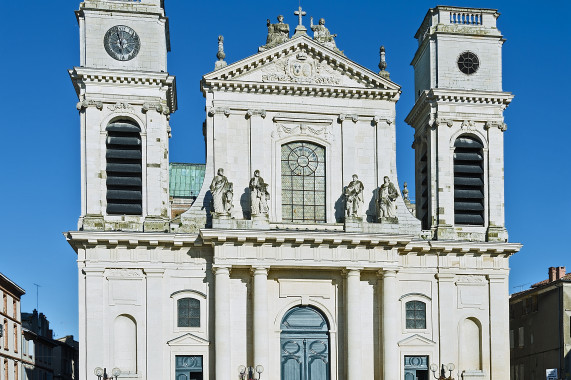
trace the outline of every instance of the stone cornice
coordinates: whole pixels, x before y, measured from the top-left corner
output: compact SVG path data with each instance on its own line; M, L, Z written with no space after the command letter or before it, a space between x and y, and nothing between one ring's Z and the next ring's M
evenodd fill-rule
M419 118L426 117L426 109L435 107L440 103L455 103L481 105L495 105L501 107L502 110L506 108L514 97L511 93L505 92L498 92L471 90L445 89L431 89L423 92L416 102L412 109L405 119L406 123L414 127L418 124Z
M310 245L317 246L323 244L329 246L363 246L374 247L378 246L387 247L403 247L411 241L413 237L412 235L391 235L371 234L312 232L314 231L287 231L269 230L265 231L253 230L233 230L211 229L204 229L199 232L204 245L216 245L229 243L243 245L262 244L285 245Z
M416 240L410 242L406 247L399 249L399 254L406 254L410 253L425 254L429 253L443 255L482 255L501 256L508 257L516 253L521 249L522 245L518 243L475 242L463 241L424 241Z
M370 88L345 87L337 86L330 86L310 84L286 83L243 82L237 81L212 80L208 82L208 88L215 91L243 92L248 93L310 96L361 99L369 99L397 101L400 95L400 91Z
M78 97L82 97L82 91L85 87L85 84L95 83L121 85L129 85L166 87L168 107L173 113L177 108L176 83L176 78L166 73L134 71L89 68L83 67L74 67L74 69L68 71Z
M69 244L77 251L78 248L85 248L89 246L105 245L110 246L124 245L132 247L143 246L166 246L179 247L202 246L201 240L197 234L181 234L159 233L137 232L108 232L86 231L70 231L64 234Z

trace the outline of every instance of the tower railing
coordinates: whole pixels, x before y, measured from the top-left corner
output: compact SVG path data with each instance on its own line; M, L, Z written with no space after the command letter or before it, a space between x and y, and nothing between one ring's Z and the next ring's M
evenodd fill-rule
M481 13L457 12L450 12L450 17L449 19L451 24L474 25L483 25L483 18Z

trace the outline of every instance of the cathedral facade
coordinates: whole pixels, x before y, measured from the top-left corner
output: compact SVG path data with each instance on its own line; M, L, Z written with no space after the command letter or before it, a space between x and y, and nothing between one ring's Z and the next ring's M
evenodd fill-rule
M415 215L398 185L396 165L395 107L402 89L389 78L382 49L378 73L349 60L337 46L323 19L304 27L301 7L295 26L268 20L268 40L252 56L228 65L221 36L215 70L202 76L201 87L206 105L203 133L206 146L206 164L203 187L190 208L173 219L169 197L169 159L170 115L177 110L176 79L167 72L167 53L170 49L168 22L162 0L84 0L76 13L80 30L80 65L68 71L78 96L81 136L81 214L76 231L67 232L67 239L78 255L80 378L84 380L111 368L122 377L146 379L273 379L288 380L427 379L434 373L466 379L509 379L508 258L522 247L508 241L504 218L503 135L506 129L502 113L513 97L502 90L501 63L502 36L496 26L497 10L438 6L428 11L416 34L418 49L413 59L416 103L405 120L415 129L416 193Z

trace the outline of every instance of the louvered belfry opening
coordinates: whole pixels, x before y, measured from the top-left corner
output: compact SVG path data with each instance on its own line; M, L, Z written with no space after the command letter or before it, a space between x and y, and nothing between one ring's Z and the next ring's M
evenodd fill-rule
M131 121L125 120L113 122L106 127L107 134L106 147L107 196L107 214L132 215L142 215L142 155L141 130L137 124Z
M425 145L422 145L419 163L420 183L420 195L418 198L419 202L419 214L418 216L421 221L423 229L430 229L428 207L429 202L428 197L428 167L427 150Z
M476 225L480 226L484 225L484 168L483 145L479 140L473 137L464 135L457 138L455 142L454 159L454 204L455 224L468 225Z

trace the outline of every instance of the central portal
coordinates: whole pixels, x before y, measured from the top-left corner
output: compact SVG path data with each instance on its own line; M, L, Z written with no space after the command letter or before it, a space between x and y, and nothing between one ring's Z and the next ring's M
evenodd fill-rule
M281 337L280 341L281 351L281 380L330 380L330 372L329 349L330 344L329 335L329 326L324 316L314 308L307 306L298 306L289 310L285 315L281 324Z

